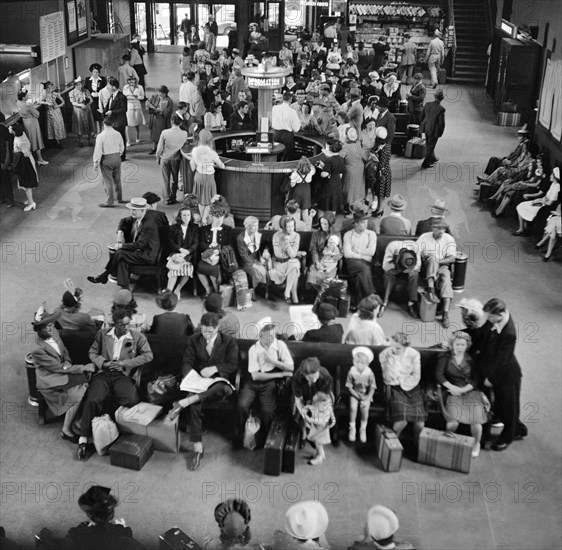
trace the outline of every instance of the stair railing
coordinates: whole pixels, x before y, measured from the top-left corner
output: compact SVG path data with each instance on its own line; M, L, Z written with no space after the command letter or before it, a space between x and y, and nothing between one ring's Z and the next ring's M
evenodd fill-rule
M452 64L451 65L451 73L452 71L451 77L455 76L456 55L457 47L456 32L456 28L454 14L454 4L453 0L448 0L449 23L449 27L453 27L453 43L451 57Z

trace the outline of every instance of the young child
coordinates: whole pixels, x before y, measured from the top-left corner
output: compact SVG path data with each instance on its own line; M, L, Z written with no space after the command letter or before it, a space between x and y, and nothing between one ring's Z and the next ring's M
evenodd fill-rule
M306 424L307 440L315 446L316 450L316 455L309 460L309 465L320 465L325 459L324 446L331 443L329 429L335 425L336 421L333 410L333 404L331 396L323 392L317 392L312 399L312 403L304 407L305 413L305 420Z
M353 365L350 369L347 376L346 385L350 393L350 412L349 435L349 442L356 442L356 425L357 411L359 406L361 413L360 438L361 443L366 443L367 439L366 432L370 405L372 401L374 392L376 388L376 383L374 375L369 365L375 357L369 348L362 346L352 349Z
M316 170L305 156L298 160L296 168L290 175L290 190L288 194L288 200L293 199L297 201L301 210L302 219L306 224L310 225L309 212L311 205L311 182Z

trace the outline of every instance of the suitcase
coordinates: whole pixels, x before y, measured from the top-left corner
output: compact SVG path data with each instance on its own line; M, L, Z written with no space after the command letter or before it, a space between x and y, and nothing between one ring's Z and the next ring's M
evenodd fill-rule
M400 470L402 462L403 447L394 431L381 425L377 425L376 432L376 443L377 455L381 461L384 470L388 472L395 472Z
M242 270L238 270L233 273L232 278L234 286L234 291L236 304L239 311L243 311L252 307L251 292L248 285L248 281L246 272Z
M419 125L417 124L409 124L407 127L407 134L408 140L409 140L416 137L420 137Z
M347 317L350 307L350 300L351 300L350 296L346 293L342 293L342 294L339 299L338 308L338 317Z
M339 307L339 298L336 296L325 296L324 300L323 298L323 303L330 304L334 306L337 310Z
M126 434L120 436L118 440L110 447L110 463L113 465L139 471L153 454L153 443L151 438L144 436L133 434Z
M181 530L177 527L173 527L163 534L159 535L160 544L159 547L160 550L201 550L201 547Z
M282 469L282 462L283 454L287 433L287 427L285 421L279 418L275 418L272 423L264 446L264 474L275 476L279 476Z
M419 311L420 319L424 322L431 322L435 321L436 313L438 304L432 302L428 299L427 292L425 291L418 290L419 300Z
M286 473L295 473L296 457L296 451L299 443L300 435L300 431L298 427L294 427L288 431L283 452L282 463L282 471Z
M454 434L428 428L423 428L419 436L418 451L418 463L425 464L465 473L469 473L472 460L471 452L475 441L473 437Z
M223 307L229 307L233 305L234 301L234 288L232 284L221 284L219 288L220 288L220 293Z
M406 158L423 159L425 155L425 139L417 137L415 137L406 142L405 153Z
M504 112L498 112L498 126L504 126L515 127L521 125L521 113Z
M443 85L445 85L447 80L447 78L446 69L442 68L441 67L438 71L437 77L438 79L438 84Z

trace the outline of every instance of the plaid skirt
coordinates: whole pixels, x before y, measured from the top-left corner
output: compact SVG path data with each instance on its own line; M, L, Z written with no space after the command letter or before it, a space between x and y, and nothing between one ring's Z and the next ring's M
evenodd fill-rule
M419 385L411 391L406 391L398 386L391 386L390 407L390 420L393 422L403 421L414 422L424 422L427 418L427 414L424 403L423 393Z

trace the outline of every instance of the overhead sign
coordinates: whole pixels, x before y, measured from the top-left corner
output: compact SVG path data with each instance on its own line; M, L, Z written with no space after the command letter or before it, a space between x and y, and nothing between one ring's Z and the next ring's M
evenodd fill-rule
M285 84L285 76L273 77L265 77L247 76L246 79L247 83L250 88L263 89L274 89L283 87Z
M508 21L504 19L502 19L500 25L501 30L512 38L516 38L518 29L517 26Z

